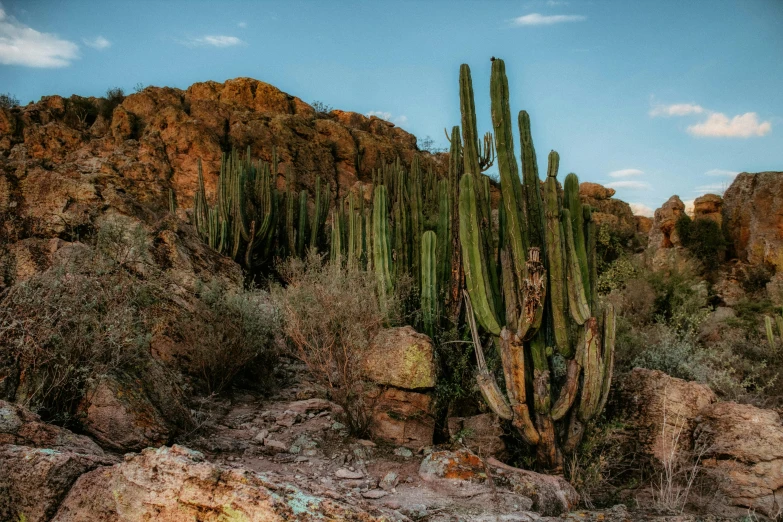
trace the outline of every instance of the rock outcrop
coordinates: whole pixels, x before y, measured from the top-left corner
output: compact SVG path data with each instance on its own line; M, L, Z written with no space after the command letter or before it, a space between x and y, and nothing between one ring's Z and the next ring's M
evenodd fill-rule
M783 270L783 172L764 172L756 174L740 173L723 195L723 221L732 244L734 256L752 265L773 265L779 273Z
M730 402L712 404L704 408L695 420L694 438L703 450L701 464L715 481L728 505L724 513L742 516L750 510L774 519L783 513L783 424L778 412Z
M629 204L621 200L613 199L616 190L595 183L585 182L580 184L579 190L582 203L590 205L594 208L593 218L598 226L606 225L621 238L626 239L630 238L636 233L637 227L636 220Z
M676 223L681 216L685 214L685 206L678 196L674 195L655 211L653 221L649 235L649 246L652 248L669 248L682 245L676 230Z
M49 521L71 486L82 474L98 467L113 464L117 459L108 455L89 438L49 424L43 423L38 416L23 408L0 400L0 520L25 520L29 522Z
M693 219L709 219L716 222L721 227L723 219L722 214L723 199L721 196L714 194L706 194L699 197L694 200Z
M506 445L503 439L504 431L499 417L491 412L467 417L450 417L447 421L449 433L452 440L459 441L472 451L482 456L491 456L502 459L506 450Z
M372 410L370 430L374 438L392 443L417 449L431 444L435 427L432 392L436 383L437 371L433 344L429 337L416 332L412 327L382 329L376 336L362 362L364 376L377 386L369 393L367 400Z
M695 425L695 420L705 407L715 402L717 398L708 386L672 377L660 371L636 368L618 384L618 395L616 399L619 417L625 421L628 438L628 454L640 454L661 463L690 457L689 452L693 447L692 432Z
M84 522L98 520L130 521L149 520L168 522L191 520L228 520L301 521L317 519L363 521L384 520L360 509L330 499L311 496L299 489L247 470L226 468L205 461L200 453L177 446L143 450L141 454L128 457L123 463L110 467L102 467L81 476L73 486L54 517L53 522Z

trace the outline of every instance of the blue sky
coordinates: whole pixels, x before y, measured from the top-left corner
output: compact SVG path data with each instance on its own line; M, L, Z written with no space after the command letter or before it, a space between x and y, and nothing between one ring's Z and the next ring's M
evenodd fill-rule
M543 163L550 148L561 153L561 172L575 171L582 180L612 185L621 199L638 205L639 212L650 212L674 193L687 201L705 192L721 192L739 171L783 170L783 0L530 1L285 1L108 1L0 0L0 92L12 92L23 104L49 94L103 95L108 87L120 86L129 94L137 83L184 88L195 82L247 76L266 81L308 102L319 100L335 108L382 115L421 138L429 136L445 147L443 129L459 123L458 70L461 62L472 65L480 132L490 130L488 87L491 55L504 58L509 77L512 109L530 111L538 157Z

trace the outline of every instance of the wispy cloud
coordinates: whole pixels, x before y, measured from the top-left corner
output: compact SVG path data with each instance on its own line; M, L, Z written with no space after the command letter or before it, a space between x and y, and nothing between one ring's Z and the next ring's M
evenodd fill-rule
M88 39L86 38L82 39L83 43L89 47L99 50L105 49L111 46L111 41L100 35L93 39Z
M610 178L623 178L639 176L643 175L645 173L641 170L637 169L622 169L613 171L608 174Z
M679 103L681 104L661 105L655 105L649 112L650 117L658 117L662 116L666 117L675 116L683 116L693 114L700 114L705 112L705 109L699 105L687 103Z
M723 183L716 183L697 186L694 191L696 193L700 195L709 194L723 194L730 184L725 182Z
M586 17L582 15L543 15L539 13L532 13L524 16L517 17L512 20L512 24L516 26L530 26L551 25L561 23L574 22L578 22L586 20Z
M374 116L393 123L398 126L408 124L408 119L406 115L401 115L393 117L392 113L385 111L370 111L364 115L368 117Z
M185 45L191 47L211 46L215 47L222 48L240 45L244 43L242 40L234 36L220 35L206 35L202 37L193 37L179 42Z
M714 113L709 116L706 121L689 126L687 129L690 134L700 137L732 137L747 138L755 136L764 136L771 131L771 122L767 121L760 122L758 116L755 112L749 112L744 114L735 116L731 118L722 113Z
M69 66L73 60L78 58L78 46L73 42L62 39L51 33L42 33L23 24L7 14L0 5L0 63L7 65L17 65L41 68L55 68Z
M640 181L625 180L623 181L617 181L606 184L606 187L618 189L619 188L634 190L642 190L650 188L650 184L646 182Z
M709 176L728 177L734 178L740 172L721 169L712 169L705 172L705 175Z
M238 27L243 29L246 28L247 28L247 22L243 21L242 21L237 24Z
M655 211L650 207L644 204L640 203L630 203L629 205L634 215L644 216L648 217L652 217Z
M561 0L547 0L546 5L551 7L564 6L569 5L570 2Z
M706 120L687 127L688 133L694 136L705 137L747 138L757 136L764 136L771 132L772 126L770 121L760 121L756 112L750 112L730 117L723 113L712 111L700 105L691 103L666 104L657 104L649 110L649 117L662 117L683 116L707 114Z
M683 203L685 207L685 212L689 215L693 215L695 200L696 199L689 199L687 200L683 200Z

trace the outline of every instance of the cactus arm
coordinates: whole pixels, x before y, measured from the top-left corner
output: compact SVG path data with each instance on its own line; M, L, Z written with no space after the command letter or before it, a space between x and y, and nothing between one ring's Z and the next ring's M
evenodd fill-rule
M616 326L616 318L614 306L610 303L606 303L604 311L604 322L603 335L602 374L601 397L598 407L594 414L600 413L604 408L608 399L613 375L615 352Z
M559 155L553 150L549 156L549 165L547 179L545 183L546 224L545 237L548 267L549 297L554 337L557 348L564 357L569 358L573 355L573 349L569 346L565 312L565 293L564 284L565 278L563 249L562 228L558 199L556 178L559 161Z
M775 341L773 329L773 322L771 317L765 315L764 317L765 325L765 329L768 342L771 349L774 350L775 348Z
M586 246L584 220L584 212L579 193L579 181L577 175L573 173L569 173L566 177L564 183L564 192L563 197L564 207L570 211L570 223L578 262L581 273L581 278L586 294L590 296L590 274Z
M472 302L477 319L484 329L494 335L499 335L501 329L495 314L492 295L488 295L486 282L487 272L485 261L482 255L482 240L478 220L478 214L473 175L465 173L460 182L460 205L459 210L460 224L459 231L462 248L462 256L465 272L465 278L466 286Z
M390 295L393 289L391 275L391 249L388 224L389 217L388 212L388 201L387 190L384 184L376 187L374 192L373 213L373 264L376 274L378 285L379 297L384 304L387 296Z
M437 322L438 314L437 269L437 235L432 231L426 231L421 238L421 257L420 261L421 271L421 306L424 324L426 333L432 337L434 336Z
M478 386L481 393L491 410L501 418L508 420L512 420L514 416L513 412L506 398L501 391L493 375L488 370L484 356L482 347L476 324L476 320L470 297L468 292L464 291L466 315L470 328L477 362L478 371L476 377Z
M543 208L537 160L532 138L530 118L526 111L520 111L518 115L518 123L520 131L520 138L522 153L522 164L523 182L525 187L526 205L528 222L529 242L530 246L540 248L544 253L544 241L545 213Z
M506 328L502 328L499 342L507 393L514 416L511 424L517 428L525 440L532 445L538 444L540 437L532 421L526 400L525 365L524 348L518 337Z
M574 359L569 359L567 365L567 371L565 383L561 389L560 395L551 410L551 416L554 421L557 421L564 417L575 401L579 388L579 379L581 372L581 364Z
M578 260L578 254L574 244L574 239L571 225L570 224L571 219L569 210L565 207L562 212L566 251L566 282L569 305L571 316L576 323L581 326L591 316L584 285L581 276L580 264Z
M776 323L779 337L783 340L783 315L779 315L774 319L776 319Z
M579 421L585 422L589 421L595 414L601 398L603 381L601 373L602 361L601 362L600 344L597 320L591 316L584 324L585 334L585 348L584 357L582 365L584 374L582 392L578 412Z

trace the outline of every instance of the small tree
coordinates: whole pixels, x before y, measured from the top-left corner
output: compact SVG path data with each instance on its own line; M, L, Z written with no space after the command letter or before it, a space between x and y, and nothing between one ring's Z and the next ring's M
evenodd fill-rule
M19 100L13 95L9 93L0 94L0 108L13 108L19 106L20 104Z
M330 113L333 109L333 107L317 100L312 103L312 107L315 109L316 113L322 114L326 114Z

